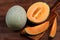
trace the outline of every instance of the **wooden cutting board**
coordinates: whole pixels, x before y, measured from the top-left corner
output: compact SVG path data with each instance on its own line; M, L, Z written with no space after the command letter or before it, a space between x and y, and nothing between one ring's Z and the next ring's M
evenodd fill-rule
M31 4L35 3L36 2L40 1L48 3L49 7L50 5L51 11L54 7L54 12L58 14L58 25L56 37L52 40L60 40L60 3L57 3L60 1L56 0L0 0L0 40L29 40L29 38L25 37L27 36L22 36L20 35L20 31L11 31L11 30L7 28L7 26L5 22L5 16L9 8L14 5L20 5L25 8L26 12L27 10ZM43 37L40 38L42 39L39 38L38 40L51 40L51 38L48 38L49 33L49 29L48 31L44 33ZM56 6L54 5L58 4L58 6ZM53 12L52 13L53 15ZM40 34L39 33L39 35L40 35ZM30 37L30 36L29 35L29 37ZM34 38L35 38L35 37L34 36ZM36 38L37 38L37 37L36 36ZM31 40L32 39L30 39L30 40Z

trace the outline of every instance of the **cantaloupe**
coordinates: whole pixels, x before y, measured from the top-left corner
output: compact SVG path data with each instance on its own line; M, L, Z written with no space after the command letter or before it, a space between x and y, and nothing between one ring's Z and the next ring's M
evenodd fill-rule
M48 18L50 10L50 9L47 3L42 2L39 2L32 4L29 8L27 12L27 16L30 21L36 23L40 23L44 21Z
M6 15L6 20L5 18L6 22L6 23L9 29L14 30L21 30L25 25L27 20L26 13L25 9L22 7L18 5L15 5L11 7L8 11Z
M51 31L49 36L53 38L54 36L55 38L57 27L57 18L55 18L52 26Z
M33 27L27 26L25 29L26 33L32 35L36 35L41 33L47 30L49 26L49 21L46 21L46 22L39 25Z

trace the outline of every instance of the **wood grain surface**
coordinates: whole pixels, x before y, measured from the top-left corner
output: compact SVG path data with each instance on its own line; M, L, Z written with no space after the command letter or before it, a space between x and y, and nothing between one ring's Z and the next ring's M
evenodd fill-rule
M30 40L30 39L24 36L22 36L20 35L20 31L15 31L15 32L10 30L10 28L9 30L5 22L5 17L8 10L8 9L14 5L20 5L25 8L26 12L27 10L31 4L32 4L39 1L46 2L50 7L52 11L53 9L55 13L56 12L58 15L58 20L57 33L55 37L55 38L52 39L48 37L49 33L49 29L45 34L40 40L60 40L60 4L59 0L0 0L0 40ZM56 5L57 5L57 6L56 7Z

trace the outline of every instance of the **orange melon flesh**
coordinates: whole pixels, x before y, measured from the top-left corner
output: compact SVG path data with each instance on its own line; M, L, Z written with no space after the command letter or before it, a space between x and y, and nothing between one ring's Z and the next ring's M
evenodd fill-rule
M29 8L27 12L27 16L29 20L35 23L40 23L44 21L48 18L50 10L49 6L45 3L43 2L39 2L32 4Z
M35 35L43 32L47 30L49 26L49 21L46 21L46 22L39 25L33 27L27 26L25 29L26 33L30 34L31 35Z
M53 23L51 31L49 36L53 38L54 36L55 38L57 26L57 18L55 18Z

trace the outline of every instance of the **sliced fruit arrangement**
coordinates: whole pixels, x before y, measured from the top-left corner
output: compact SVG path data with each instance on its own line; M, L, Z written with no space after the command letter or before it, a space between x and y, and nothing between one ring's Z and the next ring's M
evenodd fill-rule
M50 20L53 20L56 16L56 14L53 14L51 13L48 20L41 24L36 26L30 27L32 26L26 26L25 30L27 34L34 35L40 34L41 33L47 30L49 26L54 22ZM52 16L52 17L51 18L51 16Z
M36 35L41 33L47 30L49 26L49 21L48 21L44 23L33 27L27 26L25 29L26 33L30 34L31 35Z
M38 2L33 4L29 7L29 8L27 12L27 16L30 21L36 23L40 23L46 20L47 20L48 17L50 13L49 14L50 10L50 9L48 5L47 4L47 3L42 2Z
M48 5L46 3L42 2L38 2L33 4L29 7L29 8L27 12L27 16L29 21L31 21L32 24L32 21L35 25L36 24L38 25L32 26L27 25L24 29L23 28L22 34L25 33L23 34L27 34L31 35L27 37L34 39L37 40L38 40L39 36L41 38L44 34L46 30L51 26L49 25L52 25L52 28L49 36L52 37L54 37L56 33L57 21L57 19L55 17L58 15L56 13L52 13L54 14L50 13L50 9ZM38 24L39 22L41 24ZM54 21L55 22L53 22L53 21ZM53 23L53 26L52 24ZM38 34L38 35L37 36L37 34ZM36 38L37 39L35 39L35 38Z
M52 26L51 31L49 36L53 38L54 36L55 38L57 27L57 18L55 18Z

